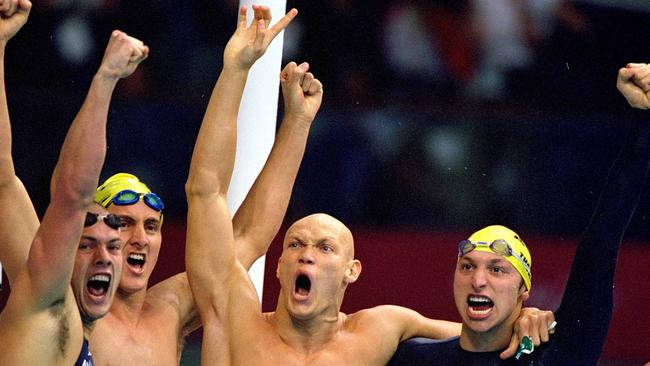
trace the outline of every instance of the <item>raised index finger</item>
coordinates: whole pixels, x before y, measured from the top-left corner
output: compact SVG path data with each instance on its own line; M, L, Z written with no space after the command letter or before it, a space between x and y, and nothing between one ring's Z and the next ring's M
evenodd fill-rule
M272 27L268 30L270 30L273 37L274 37L281 31L288 26L293 19L294 19L298 13L297 9L293 8L282 18Z

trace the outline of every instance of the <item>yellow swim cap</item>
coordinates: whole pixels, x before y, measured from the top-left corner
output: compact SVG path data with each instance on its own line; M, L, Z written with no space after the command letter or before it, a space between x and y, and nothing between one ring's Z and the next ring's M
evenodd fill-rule
M512 251L512 255L504 255L504 258L510 262L520 274L524 281L526 288L530 291L532 283L532 259L529 250L519 235L507 227L499 225L492 225L479 230L471 235L468 240L473 243L478 245L473 250L496 253L489 245L498 240L503 240L508 244Z
M140 194L147 194L152 193L148 186L139 180L139 178L134 175L126 173L117 173L110 177L96 189L95 201L105 207L107 207L112 204L113 200L116 196L119 193L126 190L130 190ZM162 211L161 213L161 224L162 222Z

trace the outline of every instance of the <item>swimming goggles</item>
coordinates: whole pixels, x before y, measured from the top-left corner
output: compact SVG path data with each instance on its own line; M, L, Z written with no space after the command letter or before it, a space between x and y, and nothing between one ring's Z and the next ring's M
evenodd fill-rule
M531 270L527 262L519 255L515 252L507 241L503 239L496 239L490 243L482 242L478 242L476 243L466 239L459 242L458 249L459 252L458 256L461 257L471 252L477 248L489 248L492 252L505 257L513 257L520 263L521 263L530 276Z
M161 212L165 206L162 200L159 196L154 193L139 193L132 190L123 190L117 193L111 201L113 204L121 206L130 205L137 203L141 197L147 206L148 206L156 211Z
M92 226L97 223L101 218L106 225L113 229L118 230L121 226L121 220L119 216L114 214L107 214L101 215L97 213L87 212L86 217L84 223L84 227L88 227Z

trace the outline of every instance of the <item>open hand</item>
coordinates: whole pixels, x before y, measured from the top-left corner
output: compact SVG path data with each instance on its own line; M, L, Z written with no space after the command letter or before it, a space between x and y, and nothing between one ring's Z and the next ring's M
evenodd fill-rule
M271 13L268 6L263 6L253 5L254 19L251 24L247 27L247 8L243 5L240 11L237 29L229 41L224 51L224 68L231 67L247 70L263 55L274 38L294 19L298 12L296 9L292 9L281 19L273 26L269 28L271 20Z

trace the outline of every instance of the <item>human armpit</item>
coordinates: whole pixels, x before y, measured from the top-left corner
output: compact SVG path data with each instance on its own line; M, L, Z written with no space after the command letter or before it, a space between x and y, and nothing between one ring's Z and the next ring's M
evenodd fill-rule
M175 275L160 282L148 290L148 297L160 300L172 307L178 316L176 320L179 324L179 328L181 333L179 336L183 338L199 328L201 323L197 308L188 281L186 271Z

